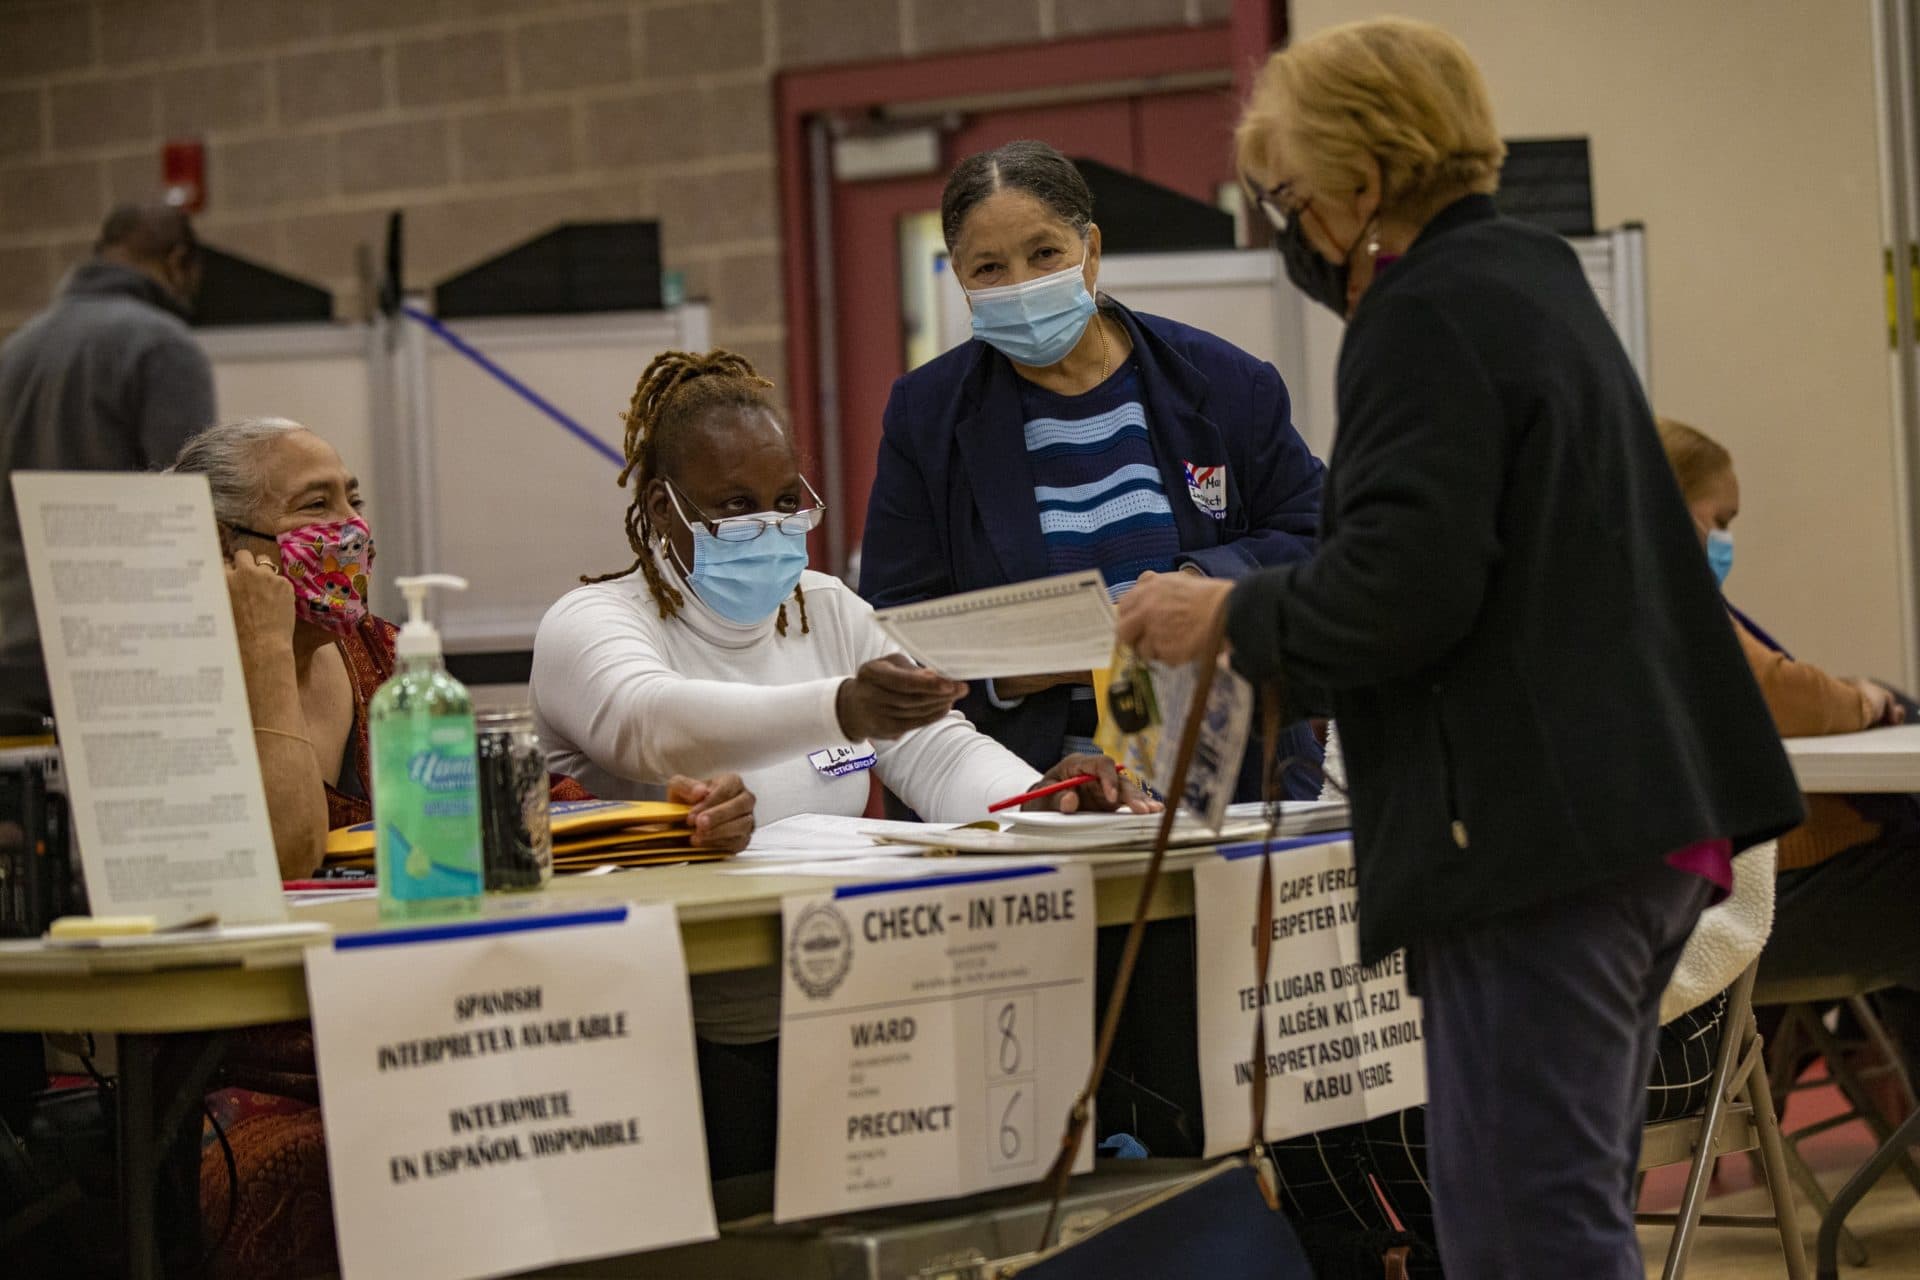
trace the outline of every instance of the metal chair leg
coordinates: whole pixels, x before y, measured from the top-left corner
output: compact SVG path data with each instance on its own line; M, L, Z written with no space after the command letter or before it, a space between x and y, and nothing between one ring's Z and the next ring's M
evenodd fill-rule
M1848 1006L1876 1049L1884 1065L1883 1071L1897 1082L1900 1095L1908 1114L1920 1106L1920 1100L1916 1096L1911 1076L1903 1054L1889 1034L1867 996L1855 996L1848 1000ZM1896 1119L1905 1120L1905 1114ZM1895 1117L1886 1117L1892 1122Z
M1835 1035L1822 1024L1815 1031L1816 1042L1827 1059L1834 1080L1849 1103L1872 1132L1877 1143L1885 1145L1894 1133L1894 1127L1871 1098L1859 1073L1849 1064L1844 1047ZM1894 1152L1896 1163L1915 1190L1920 1192L1920 1169L1903 1148ZM1869 1012L1873 1025L1879 1025Z
M1747 1079L1747 1094L1752 1112L1762 1163L1780 1237L1789 1280L1808 1280L1808 1268L1792 1190L1792 1181L1785 1160L1786 1151L1774 1105L1771 1086L1765 1070L1756 1068Z
M1715 1162L1714 1154L1721 1120L1726 1108L1739 1051L1722 1048L1707 1107L1701 1118L1684 1195L1678 1210L1663 1272L1663 1280L1679 1280L1685 1269L1706 1196L1707 1185ZM1736 1032L1729 1028L1738 1041L1744 1041L1750 1030L1750 1023Z
M1817 1217L1824 1217L1831 1203L1812 1170L1799 1153L1797 1139L1782 1132L1784 1156L1792 1184L1797 1185ZM1866 1265L1868 1258L1867 1251L1855 1235L1849 1231L1843 1231L1839 1247L1849 1265L1857 1267Z
M1920 1111L1915 1111L1882 1145L1872 1158L1847 1181L1833 1198L1832 1205L1823 1218L1817 1242L1818 1264L1818 1280L1838 1280L1837 1245L1846 1218L1858 1203L1896 1162L1907 1155L1908 1149L1920 1139Z

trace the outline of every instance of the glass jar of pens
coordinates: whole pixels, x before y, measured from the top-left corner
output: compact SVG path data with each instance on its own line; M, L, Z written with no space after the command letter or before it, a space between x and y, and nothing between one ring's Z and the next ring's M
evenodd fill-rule
M487 712L477 716L477 753L486 890L537 890L551 879L553 867L548 779L544 760L528 709Z

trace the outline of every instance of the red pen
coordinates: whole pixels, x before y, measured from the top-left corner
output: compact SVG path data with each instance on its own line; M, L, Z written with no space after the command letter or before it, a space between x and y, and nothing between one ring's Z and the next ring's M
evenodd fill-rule
M997 802L989 806L989 812L994 813L1064 791L1076 788L1087 783L1097 781L1096 775L1081 774L1054 782L1035 789Z

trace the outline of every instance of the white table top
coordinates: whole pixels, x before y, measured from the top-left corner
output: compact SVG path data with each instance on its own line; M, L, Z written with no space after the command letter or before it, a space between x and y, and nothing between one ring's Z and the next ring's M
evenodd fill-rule
M1803 791L1811 793L1854 792L1920 792L1920 723L1872 729L1858 733L1787 739L1785 743L1793 770Z
M0 945L0 1030L168 1032L263 1024L306 1016L305 949L338 934L382 928L373 899L294 907L290 919L324 927L300 935L171 937L148 946L121 944L94 948L21 944ZM709 973L778 963L782 896L831 889L837 881L819 876L726 875L727 863L633 869L603 876L557 878L542 892L487 899L488 913L538 909L565 910L621 900L672 901L676 907L690 973ZM1044 861L1086 861L1093 866L1099 924L1122 924L1133 917L1147 857L1142 853L1049 855ZM1193 914L1191 869L1213 851L1205 847L1171 852L1148 912L1150 920Z

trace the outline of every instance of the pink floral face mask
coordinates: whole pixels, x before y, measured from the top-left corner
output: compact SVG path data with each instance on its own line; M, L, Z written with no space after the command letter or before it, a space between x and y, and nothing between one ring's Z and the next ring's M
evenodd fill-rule
M375 548L370 528L362 517L356 515L348 520L310 524L270 536L236 526L238 532L277 542L281 557L281 573L294 587L297 618L327 631L344 636L355 630L368 614L367 593Z

